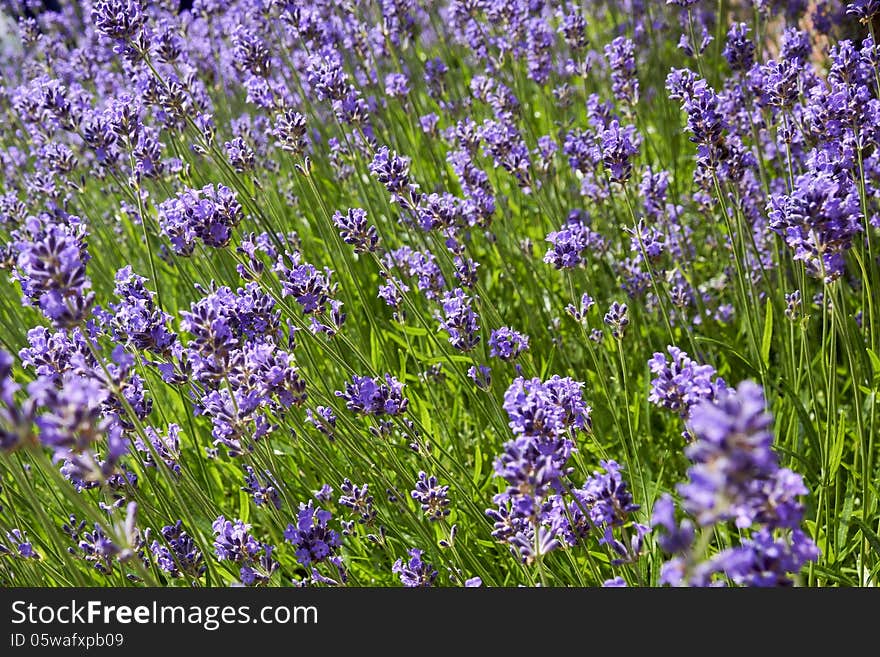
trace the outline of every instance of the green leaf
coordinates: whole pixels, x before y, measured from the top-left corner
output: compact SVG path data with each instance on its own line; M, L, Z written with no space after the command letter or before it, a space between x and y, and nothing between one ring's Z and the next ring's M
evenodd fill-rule
M845 423L840 423L837 434L831 449L829 456L829 471L827 476L829 480L835 476L840 466L844 450L845 442Z
M239 490L239 516L243 523L247 523L249 519L250 505L250 499L248 493L243 490Z
M843 545L846 541L847 534L849 530L851 522L853 521L853 511L854 501L856 496L852 494L848 494L844 497L842 513L840 515L840 521L837 534L837 541L839 545ZM854 543L851 547L855 547Z
M863 535L876 553L880 554L880 538L861 518L853 517L849 520L860 529Z
M777 387L783 391L791 402L800 419L806 437L812 446L812 450L816 455L821 454L821 441L809 413L806 409L795 391L787 384L783 378L781 378L770 383L775 387ZM814 469L818 469L818 464Z
M831 581L845 586L852 587L857 586L857 584L853 579L849 578L838 572L822 566L818 564L813 564L812 566L813 570Z
M478 487L480 479L482 475L483 455L478 441L475 446L474 463L474 472L472 481L474 486Z
M419 405L421 409L420 418L421 422L425 430L429 435L433 434L434 429L430 411L429 406L427 403Z
M772 341L773 327L773 306L770 300L768 299L766 304L764 330L763 333L761 349L761 357L765 367L769 367L770 350Z
M406 325L401 326L401 328L406 334L418 337L427 336L428 332L426 328Z
M751 372L753 376L760 378L760 373L758 369L747 357L727 343L708 337L696 335L694 339L698 342L710 344L715 346L737 357L743 364Z
M380 369L380 348L378 336L376 332L371 330L370 333L370 348L371 364L374 369Z
M873 372L873 381L875 385L880 385L880 357L872 349L868 348L866 349L869 359L870 359Z

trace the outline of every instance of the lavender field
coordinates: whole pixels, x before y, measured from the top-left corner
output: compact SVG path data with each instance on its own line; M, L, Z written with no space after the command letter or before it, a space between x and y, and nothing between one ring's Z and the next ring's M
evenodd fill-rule
M196 0L182 9L177 1L103 0L69 3L5 0L0 46L0 586L578 586L874 586L880 582L880 417L880 45L880 2L873 0L581 0Z

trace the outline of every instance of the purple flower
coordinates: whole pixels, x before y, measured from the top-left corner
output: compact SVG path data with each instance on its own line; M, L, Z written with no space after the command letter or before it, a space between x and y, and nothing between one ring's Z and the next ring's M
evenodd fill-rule
M297 560L301 565L306 566L321 562L329 558L340 544L339 534L326 525L332 517L330 512L314 506L313 502L309 501L308 505L300 503L296 524L288 524L283 537L293 545Z
M144 24L145 18L141 4L138 0L97 0L92 6L91 18L98 32L112 39L123 41L131 39L140 31Z
M139 350L149 350L159 354L167 353L178 338L168 327L171 317L158 308L155 302L155 294L146 288L146 279L134 273L129 265L117 270L115 279L116 285L114 293L120 299L119 303L109 305L113 313L111 324L115 339L129 343Z
M596 138L593 133L576 129L566 133L562 149L568 160L571 169L587 177L593 176L595 167L601 160L601 152ZM605 121L601 122L601 129L605 128Z
M586 32L587 26L587 21L579 8L571 4L564 12L560 11L561 19L558 30L562 34L567 45L574 51L581 51L585 49L589 42Z
M168 424L166 435L161 435L152 427L146 427L144 431L146 437L149 442L149 446L138 434L134 439L134 446L142 455L143 462L146 467L156 467L155 454L171 472L177 475L182 471L179 462L180 455L179 436L181 429L177 424Z
M615 301L611 305L603 320L605 324L611 328L612 336L617 339L623 339L627 327L629 323L627 304L620 304Z
M7 352L0 350L0 450L12 450L31 436L33 417L33 403L29 400L19 406L14 398L15 394L20 390L20 386L15 380L12 373L14 358Z
M224 146L230 163L236 172L241 173L253 170L255 165L255 154L253 150L242 137L237 137L232 140L225 142Z
M409 92L408 80L405 75L398 73L391 73L385 77L385 92L388 96L396 98L405 97Z
M215 288L190 306L190 310L181 312L181 328L192 336L184 352L196 379L214 387L230 379L238 380L254 369L268 375L264 382L250 377L248 388L260 387L265 395L281 394L286 405L301 400L303 393L291 356L277 347L274 342L280 332L280 311L275 309L275 301L256 283L252 282L234 292L228 287ZM287 387L290 397L282 391Z
M694 525L689 520L685 520L680 523L675 520L675 504L670 494L664 493L654 505L651 523L653 527L663 529L663 533L658 533L658 543L663 551L670 554L685 553L690 549L695 537Z
M114 565L122 549L113 542L99 525L95 523L93 531L84 531L86 525L85 521L75 525L75 516L70 516L70 525L63 525L62 530L69 535L74 542L80 553L81 558L92 565L94 569L105 575L111 574L114 570ZM72 554L76 554L76 550L72 547L67 550Z
M344 242L353 246L355 253L373 252L377 249L379 240L376 227L368 224L366 211L359 208L351 208L344 215L338 211L334 213L333 220Z
M670 345L667 350L672 359L668 360L662 353L656 352L648 363L651 372L657 376L651 382L651 389L648 399L653 403L679 413L685 419L694 405L705 400L712 400L721 392L725 391L727 387L723 380L717 377L716 369L709 365L699 365L684 352L676 347Z
M810 37L808 33L795 27L788 27L783 32L780 45L780 58L786 60L790 60L802 63L809 61L813 48Z
M752 534L751 538L743 540L741 547L732 549L715 558L722 563L721 569L736 583L743 586L762 587L792 586L791 573L799 573L806 563L817 560L820 554L814 542L800 530L794 530L789 537L775 538L769 530L762 529Z
M711 524L720 519L736 518L740 526L749 526L756 514L755 482L771 477L778 469L776 455L771 449L773 438L770 428L772 417L767 413L762 388L750 382L742 382L733 394L724 394L714 403L707 401L702 402L692 408L690 425L696 439L686 450L686 455L694 464L689 471L689 482L679 487L685 510L694 516L701 525Z
M241 369L234 368L227 378L232 385L239 389L258 396L260 404L273 409L280 410L303 404L307 400L306 381L300 376L294 355L281 349L270 340L248 342L239 353Z
M683 508L696 522L705 537L717 525L733 521L742 537L740 544L721 551L710 558L693 552L696 530L690 520L676 521L673 500L666 494L655 505L651 525L663 530L658 539L661 549L675 556L661 568L661 584L704 586L722 584L715 575L722 574L738 584L752 586L791 585L790 574L799 572L805 563L818 558L818 548L800 529L804 509L798 498L808 492L800 476L780 467L772 447L771 418L760 386L746 380L734 390L720 393L715 401L703 401L693 407L690 420L696 440L685 451L693 466L688 470L688 481L678 486Z
M392 567L392 572L398 575L403 586L412 588L419 587L428 587L432 586L438 574L431 564L427 563L422 559L423 551L417 548L413 548L408 551L409 559L405 561L402 558L397 560Z
M479 134L485 145L485 152L493 158L493 167L501 167L515 177L520 187L527 191L531 189L532 185L531 167L528 149L520 133L513 124L488 120L480 127Z
M440 320L440 329L446 331L449 335L449 341L456 349L466 352L472 350L480 341L478 317L471 306L472 298L467 296L461 288L457 288L445 294L442 299L443 316Z
M39 377L28 386L28 393L37 404L45 409L36 419L40 439L43 444L56 448L69 449L79 451L87 449L100 439L108 429L110 420L103 416L103 405L109 396L109 392L105 386L95 378L68 372L57 383Z
M221 515L211 524L215 536L214 541L215 554L220 561L227 560L238 562L247 562L254 558L263 548L262 544L255 539L250 533L251 526L239 520L231 521Z
M537 378L527 379L520 377L516 378L505 393L503 407L510 418L510 426L514 433L541 440L562 438L568 430L586 430L590 425L590 407L584 403L582 393L583 383L577 382L568 377L563 378L555 375L545 382Z
M233 54L236 65L240 68L247 71L254 76L265 78L269 76L271 61L269 52L261 39L241 24L237 24L232 32Z
M439 117L434 112L423 115L419 119L419 124L423 132L429 135L434 135L436 133L439 122Z
M747 71L752 67L754 60L755 45L748 37L749 29L747 23L735 23L728 29L727 39L723 54L732 70L737 71Z
M529 344L529 337L514 330L508 327L502 327L492 331L489 341L490 351L490 356L500 358L506 361L515 359L522 353L528 350Z
M353 91L343 67L340 54L331 48L327 48L309 58L307 72L307 81L312 87L318 100L328 100L339 103L351 95Z
M573 268L584 262L584 254L589 248L599 252L605 249L604 240L601 235L591 230L588 223L588 217L585 212L573 211L569 215L565 224L559 231L551 232L546 239L552 245L544 257L544 262L551 264L558 269Z
M306 143L306 118L298 112L286 108L276 116L274 125L271 133L276 139L276 145L282 150L299 156L304 152Z
M338 500L339 504L353 510L358 516L358 522L362 524L369 524L376 518L376 511L373 506L374 497L369 493L368 485L358 486L352 483L349 479L345 479L340 489L343 494Z
M589 407L584 404L581 390L582 384L569 379L555 376L543 383L539 378L528 380L519 376L505 393L504 407L510 418L510 425L515 437L503 445L503 452L495 459L494 472L506 481L508 487L492 499L499 507L485 511L494 523L493 537L510 544L511 550L527 562L537 556L534 549L536 539L540 544L538 551L542 554L559 546L558 527L546 527L553 519L545 513L545 503L551 495L563 489L562 478L570 472L567 463L574 449L573 432L590 427Z
M595 304L594 299L589 294L585 293L581 295L578 307L573 304L566 305L566 312L576 321L580 322L586 319L589 312Z
M603 49L611 71L612 89L615 97L623 103L631 105L637 102L639 93L639 82L636 75L635 52L635 45L632 40L622 36L616 38Z
M846 9L847 13L856 16L860 22L867 24L875 16L880 12L880 0L854 0L848 4Z
M583 487L575 491L575 497L588 509L591 523L595 526L602 528L622 525L630 515L640 508L634 501L627 484L623 479L620 473L620 466L614 461L603 461L599 462L605 473L595 472L587 479Z
M383 383L367 376L353 376L352 383L345 384L345 391L336 391L335 395L345 401L348 409L362 414L378 416L385 415L401 415L407 410L408 401L403 395L403 385L393 376L385 374Z
M549 524L552 534L570 546L577 546L593 529L597 530L599 544L607 546L611 551L613 565L635 562L641 554L643 538L651 530L637 523L631 524L633 515L640 507L634 502L627 483L620 474L620 467L615 461L600 461L604 472L595 471L585 482L582 488L571 488L550 497L545 507L545 521ZM615 529L624 539L624 526L631 525L636 532L630 536L627 543L615 537Z
M239 224L242 218L242 209L233 191L222 185L207 185L200 190L188 189L161 203L158 208L160 231L170 239L172 249L177 255L188 256L192 254L197 240L202 241L205 245L217 248L225 247L231 239L233 228Z
M32 559L37 560L42 559L40 555L34 548L32 543L28 540L27 533L17 528L14 528L6 533L6 544L0 543L0 555L9 554L22 559Z
M271 505L277 509L281 509L282 503L278 489L278 485L273 476L269 470L264 470L261 476L251 465L244 465L245 470L244 485L241 490L250 494L255 502L256 506Z
M467 376L473 381L476 386L482 390L488 390L491 386L491 370L488 366L482 365L477 366L470 366L467 372Z
M382 258L382 265L389 269L395 268L401 271L406 277L416 277L418 290L424 293L427 299L438 299L446 283L442 272L436 261L435 256L428 251L423 252L415 251L405 246L388 253ZM403 291L408 291L408 287L404 286Z
M623 184L630 178L632 170L631 158L639 152L640 138L634 126L630 125L622 129L617 121L613 120L607 129L601 133L601 140L602 156L604 164L611 180Z
M692 134L690 140L698 146L698 163L704 168L716 169L727 155L727 151L723 147L723 134L727 125L718 94L703 80L687 69L672 71L667 78L667 87L670 92L670 98L680 99L688 117L687 126Z
M787 108L793 105L798 98L799 90L799 75L800 67L796 61L788 59L772 60L752 72L753 78L751 84L757 88L757 94L761 102L772 107Z
M522 559L526 563L531 563L536 559L562 547L562 545L554 533L542 524L535 531L532 527L524 531L517 532L510 540L512 548L518 551Z
M45 223L36 219L29 224L28 231L16 244L18 252L16 276L26 297L32 302L59 328L71 328L80 324L88 317L94 298L94 293L88 292L92 284L86 274L86 265L89 260L85 242L86 227L78 218L70 216L65 223Z
M164 546L158 541L153 541L150 548L157 565L172 577L177 578L186 576L194 580L199 578L206 570L202 553L199 547L183 528L182 521L178 520L174 525L164 526L161 530L161 534L165 542Z
M280 258L276 263L273 269L279 276L282 287L282 293L284 297L292 296L301 307L304 314L322 314L336 292L336 284L331 282L333 271L327 268L322 271L309 262L303 262L301 252L296 252L292 254L286 254L287 258L292 264L289 268Z
M429 520L436 521L448 516L450 512L449 506L450 502L448 495L449 485L439 485L437 478L433 475L429 476L424 472L419 472L415 489L411 491L411 497L418 502Z
M804 261L812 275L823 278L829 282L837 279L843 274L845 266L844 253L851 248L853 240L862 229L861 222L862 217L858 193L852 180L845 174L836 175L824 170L799 175L795 180L791 194L771 196L767 209L770 228L782 236L788 246L794 250L794 259Z
M407 207L412 205L412 195L419 187L410 180L409 169L409 159L401 157L396 153L383 146L376 153L369 167L371 173L391 194L391 202L398 202Z
M441 58L433 58L426 61L424 65L424 79L428 87L428 93L432 96L443 96L443 80L445 75L448 71L448 68Z
M251 526L239 520L231 521L221 515L212 524L214 535L214 543L215 553L219 561L230 561L240 564L240 576L242 584L249 586L266 584L270 576L279 566L278 562L272 559L273 546L259 542L250 533Z
M332 498L333 489L330 485L325 483L321 487L321 488L313 492L314 497L319 501L325 502L329 502Z
M332 440L333 438L337 419L333 409L323 406L318 406L313 410L307 408L306 415L306 421L311 424L319 431Z

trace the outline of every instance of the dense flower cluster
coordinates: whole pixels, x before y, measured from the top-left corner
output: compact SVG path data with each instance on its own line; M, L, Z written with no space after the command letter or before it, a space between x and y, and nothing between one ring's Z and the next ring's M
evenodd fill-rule
M449 515L450 511L449 507L450 503L448 496L449 485L440 485L435 475L429 476L424 472L420 472L414 489L411 493L412 498L420 504L422 510L430 520L438 520Z
M349 410L368 415L399 415L406 411L408 401L403 395L403 385L393 376L386 374L383 383L367 376L354 376L351 383L346 383L344 391L336 391L336 396L344 400Z
M404 587L412 588L421 587L428 587L433 585L438 573L431 564L423 560L423 551L414 547L408 551L409 558L405 560L401 558L396 561L392 568L392 572L398 575L400 580Z
M87 227L78 217L69 216L55 220L46 217L30 221L15 247L18 254L16 275L26 299L38 307L55 326L61 328L71 328L80 324L87 318L95 295L90 291L91 283L85 272L89 257L85 242Z
M509 425L516 438L504 444L504 451L494 462L495 473L506 481L507 488L493 498L498 508L487 510L487 514L494 522L493 536L508 543L527 562L561 546L561 538L575 544L592 525L578 529L572 526L571 517L583 518L601 505L605 495L586 492L602 478L599 474L581 491L573 490L567 479L573 470L569 463L576 448L574 438L577 432L590 430L590 407L584 403L581 390L583 383L555 376L545 382L537 378L529 380L518 377L505 393L504 407L510 419ZM638 507L630 507L630 503L616 504L625 515ZM617 464L604 464L613 477L617 471ZM625 495L626 485L620 481L616 487Z
M297 560L301 565L306 566L323 561L329 558L340 544L339 534L328 527L328 522L331 518L330 512L314 506L311 501L307 504L300 504L295 524L289 524L284 533L284 538L294 547Z
M251 526L239 520L231 521L221 515L212 524L214 535L214 549L217 559L221 561L229 561L239 564L239 575L241 583L247 586L262 585L267 583L271 575L278 567L278 562L273 559L274 546L259 542L250 532Z
M838 279L844 273L844 254L851 246L853 240L862 229L862 219L858 194L854 184L849 178L837 176L825 169L799 176L790 195L782 195L771 198L768 210L770 227L784 237L786 244L794 250L794 259L805 261L811 273L828 281Z
M198 242L216 248L227 246L232 236L232 229L238 225L242 219L242 209L233 191L222 185L208 185L199 190L189 189L162 203L158 206L159 224L163 234L167 236L175 253L184 256L192 255Z
M880 6L877 0L620 1L458 0L156 2L101 0L67 3L8 0L0 17L0 431L0 586L81 583L305 585L701 585L878 584L880 558L869 550L878 523L876 394L880 332L880 50L875 35Z
M183 528L182 521L178 520L175 524L163 527L160 532L165 543L164 545L157 540L151 544L150 549L158 566L170 576L175 578L186 577L197 579L207 570L201 550Z
M692 464L688 472L688 481L678 486L682 508L693 521L676 522L672 498L666 495L657 502L653 514L653 525L663 530L659 545L673 557L664 564L661 579L664 584L702 586L724 583L715 576L722 575L736 583L754 586L791 585L790 575L798 573L806 562L816 560L820 552L801 528L804 509L798 498L808 492L800 475L780 466L772 445L771 418L760 386L746 380L734 391L721 393L716 401L703 400L692 410L691 423L696 439L685 451ZM694 547L698 531L705 532L725 522L733 522L743 536L740 545L725 549L708 558Z
M691 359L685 352L674 346L668 346L669 360L662 353L656 352L648 364L650 371L656 376L651 382L651 389L648 399L653 403L679 413L682 418L687 418L692 407L702 401L715 399L719 394L727 389L725 382L717 374L711 365L700 365Z
M490 355L505 360L511 360L515 359L522 353L528 349L529 337L507 327L502 327L493 331L489 339Z

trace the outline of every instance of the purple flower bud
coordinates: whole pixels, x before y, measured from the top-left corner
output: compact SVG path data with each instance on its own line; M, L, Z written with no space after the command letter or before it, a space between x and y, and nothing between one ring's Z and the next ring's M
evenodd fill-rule
M402 395L403 385L393 376L386 374L383 383L366 376L353 376L352 383L346 384L345 391L336 391L336 396L345 400L348 409L356 412L374 416L403 414L407 410L408 400Z
M206 245L217 248L226 247L232 236L232 229L238 225L242 218L242 210L233 191L222 185L208 185L199 190L187 189L176 196L161 203L158 208L160 230L171 240L172 249L177 255L189 256L193 253L197 239Z
M92 6L91 18L98 32L112 39L123 41L128 40L137 35L143 26L146 18L139 0L97 0Z
M422 559L423 551L416 548L408 550L409 560L398 559L392 567L392 572L398 575L403 586L412 588L419 587L427 587L432 586L438 574L431 564L427 563Z
M294 546L297 560L301 565L306 566L321 562L331 557L340 544L339 534L327 526L331 516L330 512L314 506L311 500L307 505L301 503L297 515L296 524L288 524L283 537Z
M450 501L448 497L449 485L439 485L436 476L429 476L424 472L419 472L415 489L411 491L412 498L417 501L430 521L437 521L449 515L450 511L449 507Z
M489 340L490 352L490 356L501 358L503 360L508 361L516 359L520 354L528 350L529 344L529 337L514 330L507 327L502 327L493 331Z
M333 215L333 221L339 231L340 236L344 242L353 246L355 253L374 252L378 247L379 237L375 226L369 225L367 221L367 214L365 210L358 208L351 208L344 215L338 211Z

